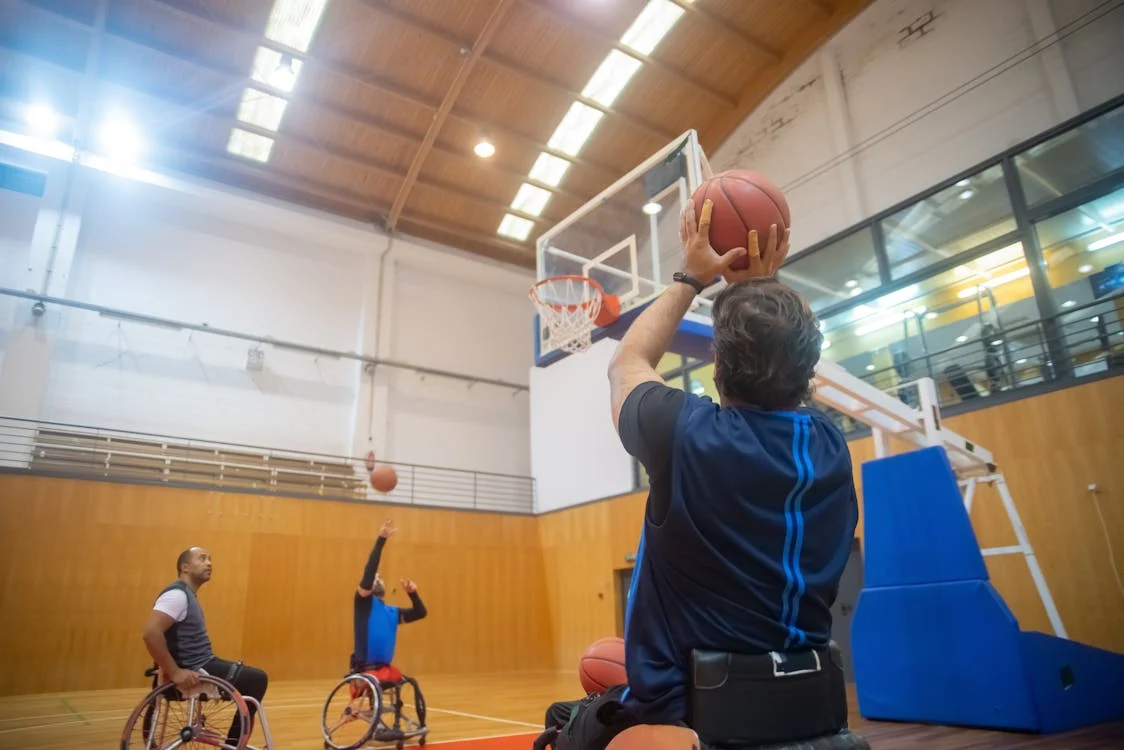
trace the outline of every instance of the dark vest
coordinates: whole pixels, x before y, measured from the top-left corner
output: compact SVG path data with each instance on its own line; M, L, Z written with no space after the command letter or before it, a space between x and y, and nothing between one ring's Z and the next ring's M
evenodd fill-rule
M181 581L176 581L165 588L161 594L174 589L178 589L184 592L187 598L187 612L184 620L173 624L165 633L167 647L177 665L185 669L198 670L214 657L211 642L207 633L204 615L195 593L191 587Z

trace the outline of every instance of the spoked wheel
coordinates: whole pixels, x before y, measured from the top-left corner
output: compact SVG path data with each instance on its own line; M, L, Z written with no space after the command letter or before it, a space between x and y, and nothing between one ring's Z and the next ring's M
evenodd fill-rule
M167 748L226 748L230 750L245 750L249 739L251 725L247 706L243 698L229 683L211 676L201 675L199 685L184 695L170 682L155 688L134 710L128 719L122 733L120 750L163 750ZM238 729L240 738L236 745L225 740L233 724Z
M326 748L333 750L356 750L371 740L379 724L379 714L382 704L381 692L375 680L363 674L351 674L340 681L331 692L325 704L322 721L322 732Z

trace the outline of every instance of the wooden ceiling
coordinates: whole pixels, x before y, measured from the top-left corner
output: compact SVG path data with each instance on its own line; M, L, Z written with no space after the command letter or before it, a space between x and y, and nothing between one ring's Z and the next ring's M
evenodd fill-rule
M872 0L671 0L685 14L648 57L629 50L618 41L648 0L331 0L306 54L264 37L273 0L0 0L0 117L14 121L24 103L44 99L80 124L119 106L142 126L148 162L422 237L510 263L534 267L534 238L687 129L698 129L704 149L711 151L801 62ZM565 158L572 165L540 216L521 214L536 226L524 243L495 234L512 200L542 151ZM231 155L225 148L246 87L290 100L277 134L248 124L240 128L276 139L267 164ZM614 48L640 60L643 65L609 110L580 95L592 74ZM604 111L600 125L575 158L545 146L574 100ZM292 93L250 79L258 47L290 55L302 66ZM481 135L495 143L495 156L482 160L472 152Z

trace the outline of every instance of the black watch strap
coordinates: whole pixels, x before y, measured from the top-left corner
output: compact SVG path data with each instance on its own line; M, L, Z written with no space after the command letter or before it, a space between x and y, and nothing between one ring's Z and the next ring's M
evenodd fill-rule
M698 295L702 293L706 287L701 281L683 272L675 272L673 275L673 281L687 284L693 287Z

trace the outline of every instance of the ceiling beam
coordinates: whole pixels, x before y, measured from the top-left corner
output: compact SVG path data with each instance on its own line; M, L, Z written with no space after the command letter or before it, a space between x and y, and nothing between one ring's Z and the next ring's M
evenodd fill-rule
M434 143L472 71L513 5L514 0L499 0L475 40L470 51L464 56L455 76L430 124L421 146L416 152L405 178L393 202L387 221L388 229L393 230L409 197L422 167L431 150Z
M636 51L623 44L612 34L602 30L577 16L571 10L561 8L543 0L520 0L528 7L536 9L580 30L584 34L597 38L611 44L614 49L638 60L652 69L657 70L678 81L691 90L707 95L728 109L736 108L738 101L732 97L712 87L706 81L696 78L669 64Z
M736 40L773 64L779 60L781 56L777 50L739 28L729 20L703 7L699 3L686 0L669 0L683 10L708 23L711 28L719 31Z
M587 97L560 80L532 70L491 50L487 50L481 57L481 61L572 98L612 119L616 119L663 140L674 139L679 133L668 130L629 113L603 105ZM470 42L407 12L394 7L383 0L356 0L361 4L375 12L423 32L434 38L461 49L469 48Z

